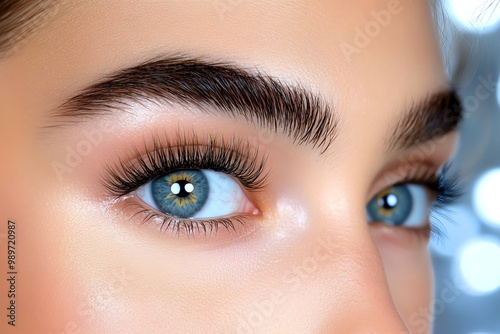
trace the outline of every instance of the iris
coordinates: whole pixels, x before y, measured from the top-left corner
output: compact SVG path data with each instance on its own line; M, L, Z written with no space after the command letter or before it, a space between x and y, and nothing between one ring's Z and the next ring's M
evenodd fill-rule
M390 187L379 193L368 203L367 212L371 219L374 221L387 223L391 225L403 225L409 217L412 211L413 203L413 199L407 185L396 185L391 187Z
M199 170L183 170L170 173L153 181L151 186L152 196L155 203L160 210L176 217L183 218L189 218L196 214L204 205L207 200L209 193L209 183L203 172Z

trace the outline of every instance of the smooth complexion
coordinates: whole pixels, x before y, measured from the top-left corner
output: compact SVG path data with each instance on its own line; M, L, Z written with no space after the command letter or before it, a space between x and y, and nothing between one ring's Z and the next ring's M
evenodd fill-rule
M387 151L384 147L396 119L404 114L407 104L448 88L427 1L330 1L132 1L66 1L42 29L0 65L0 150L3 154L0 178L1 232L5 234L7 218L17 222L18 286L18 323L14 330L1 321L2 332L43 333L403 333L428 333L431 323L432 277L426 238L411 230L366 222L365 206L374 195L401 179L386 176L411 173L410 169L425 166L437 170L451 155L456 139L453 133L429 143ZM292 85L298 84L320 95L330 103L339 121L337 137L326 152L294 144L287 138L235 119L196 112L176 105L132 104L126 111L90 120L74 126L47 128L52 123L51 112L82 89L123 68L133 66L157 56L182 54L236 64L253 73L260 72ZM155 135L175 134L178 129L203 135L219 134L228 138L234 134L251 140L268 159L269 183L262 191L245 193L260 213L248 217L245 226L237 225L232 233L221 227L217 234L188 236L163 233L133 216L133 209L109 200L102 183L106 167L131 157L134 147L141 147ZM356 45L356 34L375 20L372 13L393 9L387 23L372 32L368 43ZM86 153L62 176L54 171L54 162L66 163L68 148ZM103 136L88 147L85 133ZM357 52L346 54L342 45L356 46ZM4 291L0 293L2 310L7 302Z

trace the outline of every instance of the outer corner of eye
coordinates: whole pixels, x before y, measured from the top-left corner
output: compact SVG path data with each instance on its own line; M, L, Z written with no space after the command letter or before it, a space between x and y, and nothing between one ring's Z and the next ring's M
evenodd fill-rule
M246 202L241 212L242 213L254 216L257 216L262 214L262 212L256 207L254 203L253 203L244 195L246 199Z
M214 218L235 215L258 215L262 213L247 196L239 183L232 177L224 173L211 170L203 170L201 171L207 179L207 195L206 200L201 207L191 218Z

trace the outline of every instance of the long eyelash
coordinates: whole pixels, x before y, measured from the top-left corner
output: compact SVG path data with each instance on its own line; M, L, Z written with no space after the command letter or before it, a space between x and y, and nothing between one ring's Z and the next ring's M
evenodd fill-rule
M265 171L266 157L259 158L258 148L254 148L250 143L234 137L228 141L219 136L207 136L206 140L201 142L195 133L191 135L177 133L174 142L165 137L162 141L157 137L153 138L152 148L148 149L147 145L144 146L144 154L135 147L133 159L129 162L120 161L115 166L105 166L109 175L102 180L105 187L115 200L123 197L145 184L173 171L184 169L208 169L234 176L249 192L264 189L268 175ZM184 233L190 235L197 233L209 234L213 232L217 233L219 227L224 227L230 232L235 230L234 222L244 225L243 217L203 219L184 219L170 216L145 207L138 203L128 203L125 207L134 206L134 213L131 218L142 215L142 224L153 220L159 222L161 232L165 232L170 229L174 234Z
M259 158L258 148L254 148L251 144L235 137L228 141L219 136L208 136L206 140L202 143L194 132L191 136L177 133L175 143L167 138L160 141L157 137L153 139L153 148L148 150L145 144L144 155L135 147L133 162L123 162L121 159L117 165L105 167L109 176L103 180L103 184L113 197L119 198L131 192L143 185L173 171L184 169L209 169L231 175L240 181L245 188L250 191L258 190L264 187L268 175L264 173L266 158Z
M439 174L438 181L436 185L433 189L437 193L437 197L434 203L433 208L435 210L441 210L452 204L460 198L463 194L462 189L462 185L457 174L452 174L450 171L451 167L451 163L447 163L441 170Z
M463 195L461 181L460 183L458 174L451 172L452 164L448 163L440 170L439 175L432 173L431 174L426 170L419 171L411 177L406 179L403 183L415 183L425 185L431 190L436 193L436 198L431 208L431 212L432 220L430 226L430 237L440 239L447 238L447 234L445 224L442 220L450 221L451 219L447 214L449 205L454 203Z
M444 166L440 172L438 185L436 189L437 191L437 197L431 210L431 238L436 238L440 240L448 238L448 233L447 233L444 220L452 224L453 222L449 215L449 205L454 203L463 196L463 185L459 178L458 174L450 172L451 168L451 164L449 163Z

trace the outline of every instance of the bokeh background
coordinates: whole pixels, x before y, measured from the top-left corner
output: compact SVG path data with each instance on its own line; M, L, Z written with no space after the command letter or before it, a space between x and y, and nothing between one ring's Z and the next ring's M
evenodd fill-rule
M435 317L434 334L500 334L500 0L441 0L435 13L442 42L447 71L460 95L465 109L465 119L461 129L460 145L456 154L454 168L462 174L463 197L450 207L444 215L435 215L432 219L437 219L444 225L447 237L431 239L430 247L434 258L436 287L432 310L419 310L421 316Z

